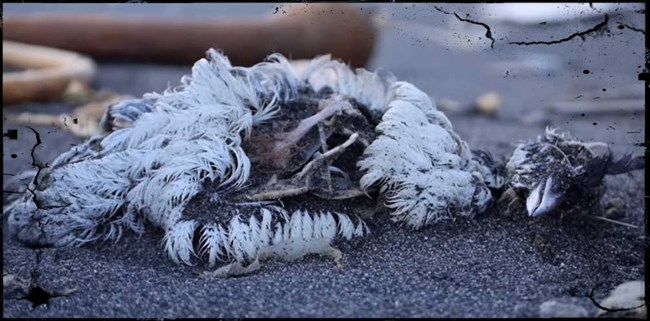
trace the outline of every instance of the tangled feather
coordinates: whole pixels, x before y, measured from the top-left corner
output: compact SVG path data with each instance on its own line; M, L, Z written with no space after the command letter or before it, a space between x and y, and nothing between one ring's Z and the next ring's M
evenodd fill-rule
M180 86L110 106L102 120L102 127L109 133L92 138L60 155L50 167L36 173L23 196L3 209L9 216L9 229L19 239L32 245L47 246L81 245L98 240L118 240L124 228L143 234L146 221L164 230L163 244L168 255L175 262L193 264L192 257L206 257L211 268L219 261L252 262L262 254L293 258L315 251L325 251L336 238L349 239L367 234L369 230L362 220L356 221L343 213L294 211L290 213L272 202L239 203L231 207L216 207L228 213L204 213L199 217L188 217L184 212L188 204L208 183L218 187L214 199L244 190L251 175L251 161L242 146L248 141L256 125L274 120L282 104L292 101L305 87L317 91L327 89L355 100L371 123L379 123L374 130L380 135L365 150L357 166L363 173L358 185L366 191L378 185L394 218L417 228L445 218L468 216L484 211L491 201L489 169L472 154L467 145L453 130L451 123L426 94L411 84L361 69L354 71L327 56L315 58L300 75L283 56L274 53L266 61L249 68L231 66L227 58L214 50L208 50L208 59L201 59L193 66L191 76L182 77Z
M446 116L437 110L427 95L410 84L403 82L395 82L390 89L393 98L376 129L379 135L364 152L364 158L356 164L364 174L360 181L361 186L365 191L378 184L381 193L385 194L387 207L391 208L395 221L403 221L416 229L443 219L457 216L470 216L478 212L483 212L491 202L491 194L480 171L487 171L473 159L467 144L458 137Z
M98 240L119 239L125 227L139 233L144 232L144 221L149 222L165 231L164 244L170 258L176 262L191 264L195 231L199 230L201 250L208 254L210 266L216 265L216 258L242 260L250 259L260 247L296 237L325 239L329 243L338 235L348 239L369 232L362 221L355 225L345 214L337 214L336 224L331 213L309 213L295 212L291 217L282 209L266 206L261 208L261 222L252 216L244 219L235 215L230 222L211 222L203 224L182 216L188 202L201 191L205 182L216 182L223 193L241 189L250 177L251 163L242 146L256 124L272 120L280 102L289 101L295 97L299 89L320 81L323 70L337 64L327 56L316 59L301 78L283 56L275 54L264 62L249 68L232 67L227 58L214 50L209 50L207 59L200 59L192 69L192 75L183 77L180 86L158 93L145 94L143 99L130 100L111 106L102 120L103 128L110 133L92 139L60 155L51 166L34 176L23 196L5 208L4 212L9 214L9 230L25 243L40 246L77 246ZM367 75L336 67L340 74L328 84L333 88L349 88L353 97L367 93L366 88L354 88L354 84L364 84ZM277 217L277 224L271 229L269 217ZM360 102L368 99L358 96Z

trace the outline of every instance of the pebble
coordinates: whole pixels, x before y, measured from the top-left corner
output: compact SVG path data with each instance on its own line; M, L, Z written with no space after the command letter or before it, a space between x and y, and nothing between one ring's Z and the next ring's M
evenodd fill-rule
M503 99L502 99L501 95L495 92L489 92L482 95L477 98L474 105L477 111L483 114L489 115L493 115L497 113L500 108L502 104Z

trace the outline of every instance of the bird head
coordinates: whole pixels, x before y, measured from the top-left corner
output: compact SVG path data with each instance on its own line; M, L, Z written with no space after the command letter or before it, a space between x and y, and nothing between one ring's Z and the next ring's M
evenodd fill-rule
M528 215L533 217L543 215L552 212L566 202L579 202L585 200L579 199L591 195L597 195L592 192L604 185L604 175L615 175L625 173L644 168L644 156L633 157L628 154L616 160L613 159L612 154L608 149L604 154L593 157L581 165L575 166L568 164L551 168L545 173L541 175L537 185L531 190L526 200L526 207Z
M557 170L551 171L541 176L539 182L530 192L526 200L526 208L529 216L538 216L546 214L553 211L561 204L565 201L569 191L577 186L576 178L578 175L568 167L564 167Z

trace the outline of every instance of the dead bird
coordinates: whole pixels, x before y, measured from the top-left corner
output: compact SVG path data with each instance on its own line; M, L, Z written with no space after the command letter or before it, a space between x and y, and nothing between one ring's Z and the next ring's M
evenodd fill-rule
M266 61L250 67L233 67L226 57L214 50L209 50L207 59L201 59L193 66L191 77L183 77L179 87L111 105L100 124L108 133L96 136L57 157L48 168L37 171L20 196L4 208L10 232L22 242L35 246L79 246L95 241L120 239L124 228L143 234L146 223L164 230L163 242L167 255L176 263L195 264L196 258L206 261L211 269L219 261L230 263L216 271L217 276L252 272L258 259L277 256L290 259L314 252L330 256L341 263L341 253L330 246L337 238L349 239L369 234L369 229L361 218L336 210L334 201L323 202L324 206L297 209L284 206L282 201L309 193L327 201L381 194L394 219L417 229L446 218L468 217L486 210L492 202L491 189L503 183L492 175L489 157L472 151L453 129L450 121L427 95L412 84L361 69L353 70L343 63L325 56L312 60L300 75L284 56L274 54ZM187 211L190 202L210 192L209 203L214 210Z
M486 165L490 163L488 154L475 154L453 129L452 124L446 116L425 93L408 82L396 82L393 86L393 99L375 129L379 136L366 148L362 159L356 164L364 174L360 181L362 189L367 190L377 186L386 199L385 206L389 208L393 221L400 222L417 229L445 219L454 219L458 217L470 217L486 211L492 203L493 198L489 187L498 187L503 181L493 176L493 171Z
M600 142L587 143L572 137L567 133L559 134L555 128L547 127L544 134L533 141L522 143L517 146L506 164L507 188L500 200L509 208L516 203L524 204L527 215L533 217L559 212L562 216L573 213L595 210L606 190L605 175L616 175L644 169L644 157L627 155L615 159L608 145ZM597 152L598 148L605 148L604 152Z
M214 267L218 261L231 263L219 275L245 272L235 267L269 255L293 258L316 251L340 261L340 253L329 246L337 238L349 239L365 235L370 232L362 220L328 207L308 210L283 208L277 199L311 191L310 179L337 172L331 161L342 151L359 141L361 154L365 134L354 120L360 121L358 108L367 108L366 114L381 114L390 94L385 80L368 71L353 71L345 64L325 56L312 60L302 75L298 75L287 59L280 55L271 55L268 60L251 67L233 67L225 56L211 49L207 58L199 60L193 67L191 77L182 77L180 86L158 93L145 94L143 98L121 102L108 108L100 124L108 133L95 136L59 156L47 167L25 180L24 193L4 207L9 233L27 245L36 247L57 246L80 246L90 242L120 239L124 228L142 234L148 224L164 230L163 244L167 255L176 263L195 264L197 258ZM325 87L344 98L337 102L324 104L321 109L305 112L303 104L295 105L304 113L289 120L292 126L271 133L271 163L260 150L258 137L263 137L265 125L285 122L283 110L298 98L305 87L319 93ZM189 202L208 186L213 187L215 212L188 213L185 209ZM270 184L265 191L254 191L265 164L280 170L289 184ZM312 152L293 157L293 145L308 146ZM250 199L229 196L243 194L262 197ZM345 120L353 120L353 125L346 125ZM328 142L327 136L338 136Z

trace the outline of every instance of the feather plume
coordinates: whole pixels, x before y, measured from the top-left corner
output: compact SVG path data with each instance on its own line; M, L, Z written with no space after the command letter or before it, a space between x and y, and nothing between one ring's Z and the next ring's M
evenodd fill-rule
M378 110L384 107L386 83L375 74L365 71L352 72L344 65L325 56L316 59L306 77L300 77L285 57L275 53L263 62L249 68L233 67L225 56L211 48L205 57L194 64L191 75L181 78L180 85L157 93L144 94L143 98L124 101L110 106L100 122L107 134L94 137L62 154L36 177L34 171L25 177L33 181L24 187L30 189L3 210L10 216L9 229L21 241L40 246L78 246L97 240L118 240L126 228L142 234L146 221L164 230L163 246L173 262L192 264L192 257L205 255L211 267L219 261L250 261L262 249L289 241L304 249L314 240L322 240L328 244L338 237L350 238L368 233L365 223L359 221L355 226L345 214L311 213L296 211L290 215L282 208L269 204L261 206L259 216L244 217L233 214L228 224L185 219L182 213L190 200L201 191L204 182L216 182L223 193L241 190L251 175L251 163L242 146L256 124L272 120L279 109L279 104L294 99L301 88L314 87L328 70L335 70L340 77L328 86ZM195 253L194 243L200 245Z
M392 214L395 220L402 221L416 229L443 219L458 216L469 216L485 210L491 201L491 196L479 169L482 165L472 159L469 149L453 130L449 121L443 113L438 112L428 96L409 83L397 82L391 88L391 101L379 124L374 128L380 135L366 149L362 160L358 161L357 166L364 174L360 181L361 188L367 190L374 186L380 186L380 192L385 194L387 207L393 210Z

